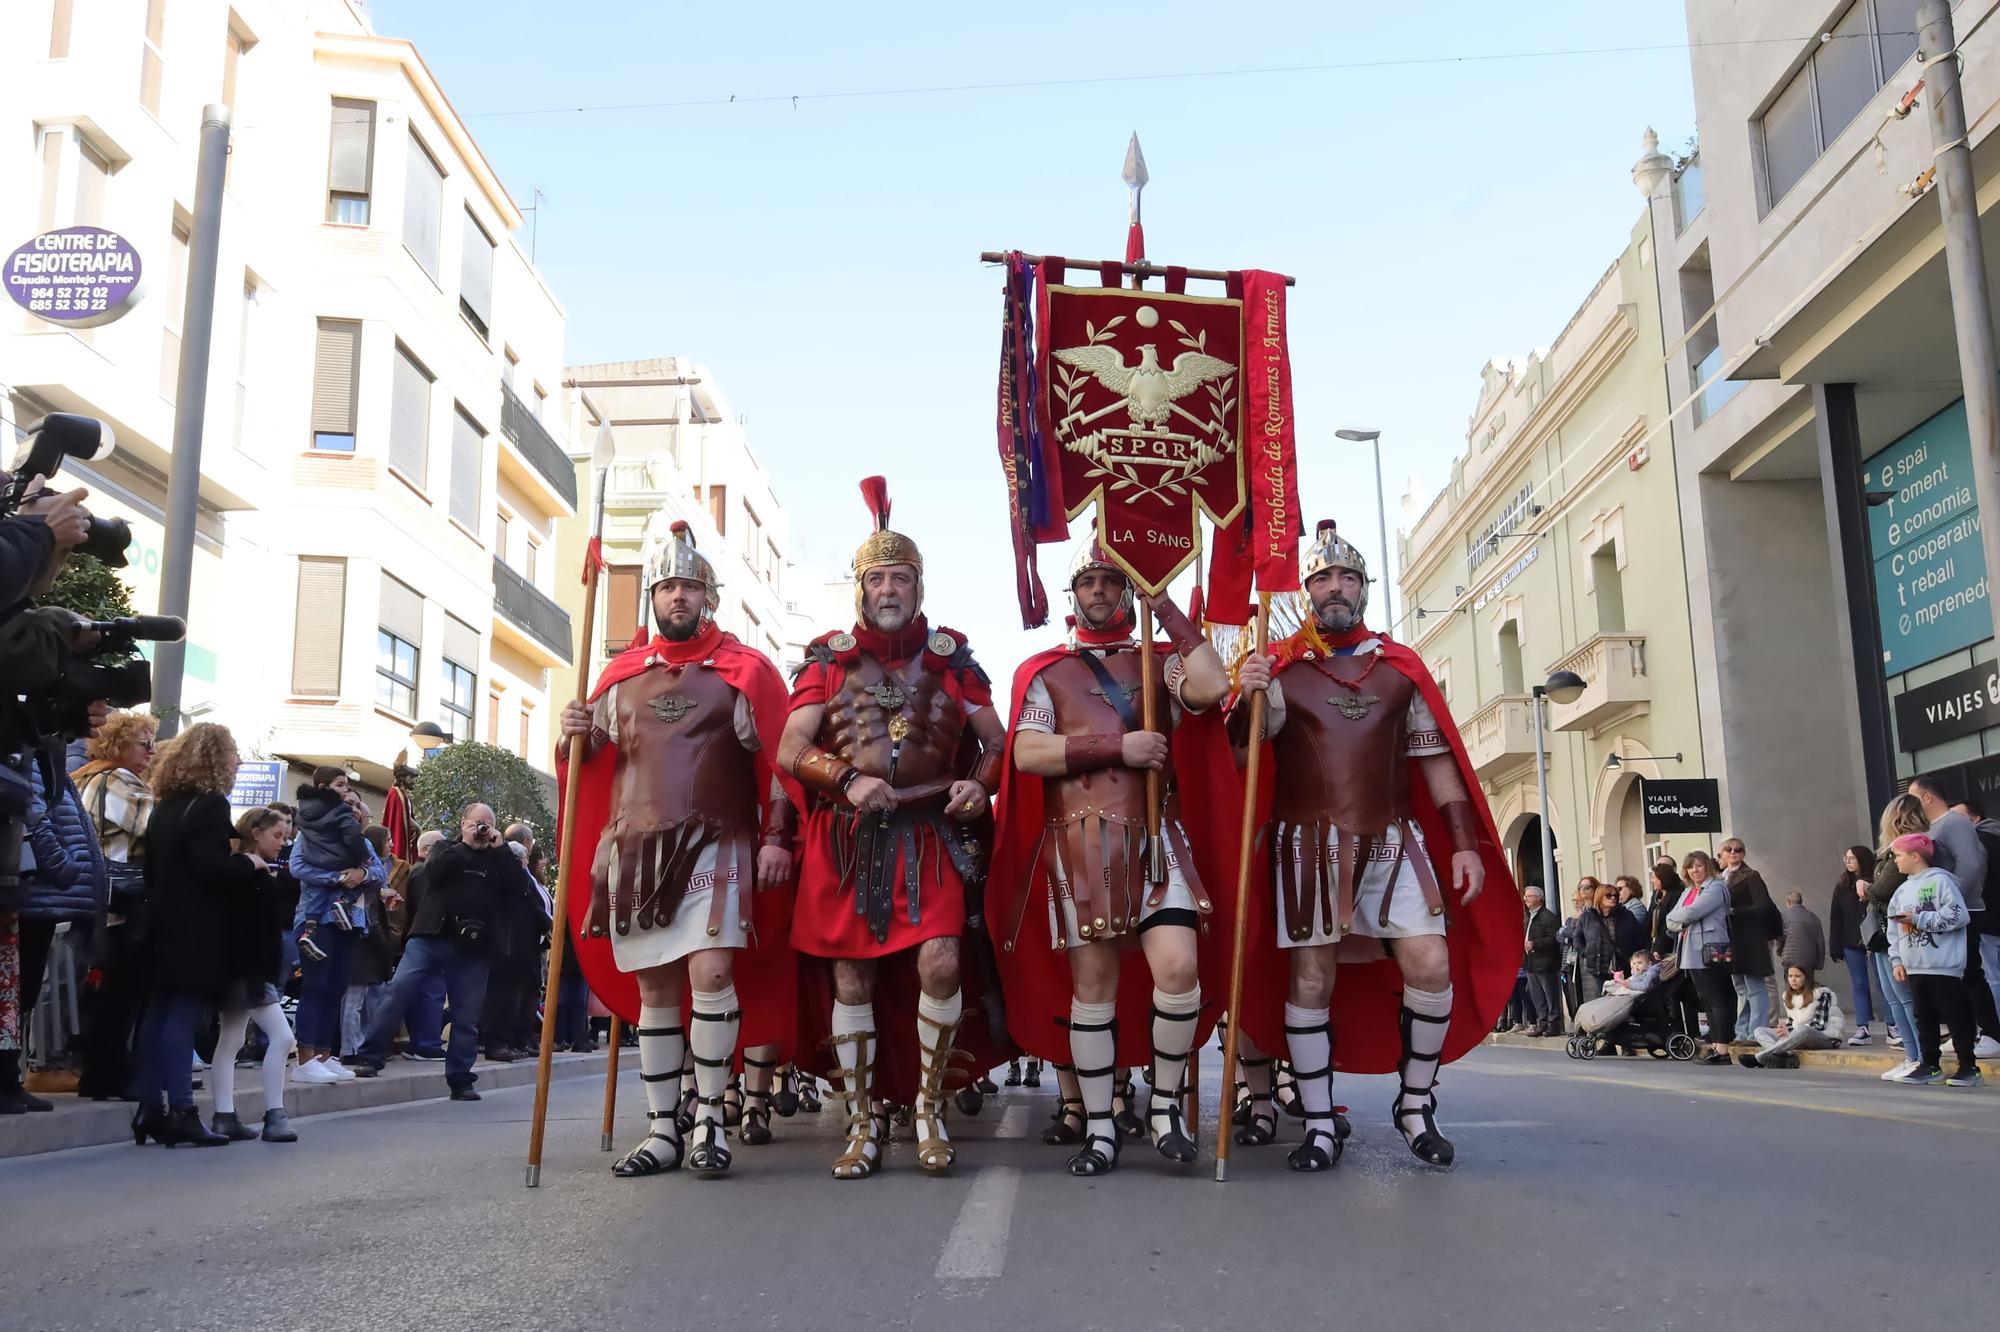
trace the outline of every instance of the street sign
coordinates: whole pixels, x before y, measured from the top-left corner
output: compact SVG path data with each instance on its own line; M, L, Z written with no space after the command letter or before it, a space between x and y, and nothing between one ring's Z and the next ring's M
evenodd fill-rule
M233 808L246 809L269 804L280 800L285 764L277 761L245 761L240 764L229 800Z
M1964 402L1960 399L1863 463L1865 488L1894 493L1885 503L1866 510L1886 674L1896 675L1993 636L1981 534L1982 514L1977 510Z
M6 290L16 303L40 319L67 327L84 328L107 324L123 316L138 299L143 266L138 250L122 236L99 227L81 226L47 232L31 238L8 255L5 271Z
M1912 688L1894 699L1898 748L1912 753L2000 724L2000 666L1984 662L1928 684Z
M1644 832L1650 834L1720 832L1719 780L1705 778L1683 779L1659 779L1641 778Z

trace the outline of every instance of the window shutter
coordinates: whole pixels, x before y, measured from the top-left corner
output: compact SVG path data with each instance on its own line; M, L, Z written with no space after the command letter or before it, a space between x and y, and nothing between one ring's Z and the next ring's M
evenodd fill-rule
M608 566L607 571L607 598L605 610L606 650L612 653L623 651L638 634L641 596L641 569L635 566Z
M451 467L449 512L462 526L476 533L479 507L479 490L483 434L480 428L461 408L454 413Z
M420 141L413 133L409 140L404 226L404 244L432 278L438 277L442 200L442 171Z
M428 412L433 380L399 343L396 349L391 407L390 463L421 488L427 484L428 434Z
M476 630L454 618L447 616L445 621L444 654L447 659L476 674L480 661L480 636Z
M491 292L494 244L469 209L464 216L464 228L461 279L461 299L483 332L491 326Z
M294 695L337 697L340 691L342 633L344 614L345 559L301 556L298 563L293 665L291 690Z
M423 640L423 598L419 593L387 574L383 574L381 581L380 606L378 616L378 624L414 647L421 647Z
M319 320L315 363L312 430L350 436L355 433L356 389L360 325L353 322Z
M351 194L365 194L369 192L372 169L372 145L375 107L372 102L336 99L332 103L331 145L328 176L328 191Z

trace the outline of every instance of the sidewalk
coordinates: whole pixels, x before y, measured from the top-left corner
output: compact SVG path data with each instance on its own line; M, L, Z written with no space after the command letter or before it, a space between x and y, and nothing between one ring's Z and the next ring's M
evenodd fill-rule
M91 1102L69 1094L42 1094L56 1105L56 1111L0 1117L0 1159L130 1140L130 1123L135 1106L128 1102ZM295 1120L345 1110L445 1098L449 1093L442 1062L421 1062L392 1058L377 1077L336 1084L287 1084L284 1107ZM512 1063L479 1062L475 1067L480 1092L534 1084L536 1060L527 1059ZM235 1069L237 1112L247 1126L258 1126L265 1108L258 1068ZM609 1050L589 1054L558 1053L553 1058L552 1080L604 1074ZM213 1105L207 1089L194 1093L205 1123ZM213 1068L200 1076L206 1079L218 1076Z
M1899 1050L1878 1040L1876 1044L1864 1048L1797 1052L1801 1068L1878 1076L1904 1061ZM1509 1032L1489 1034L1483 1044L1519 1048L1545 1050L1558 1055L1565 1055L1566 1037L1560 1036L1538 1038ZM1989 1060L1981 1064L1982 1073L1990 1080L2000 1080L2000 1063ZM1597 1061L1617 1063L1647 1062L1651 1057L1642 1054L1635 1061L1620 1055L1598 1056ZM1749 1050L1748 1045L1736 1049Z

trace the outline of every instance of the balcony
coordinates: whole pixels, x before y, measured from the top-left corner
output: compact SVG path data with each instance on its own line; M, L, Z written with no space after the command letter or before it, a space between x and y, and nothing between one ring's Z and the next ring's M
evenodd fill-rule
M516 648L546 667L568 666L573 663L571 622L566 611L496 556L493 567L495 594L495 638Z
M1608 633L1597 635L1550 668L1550 672L1572 670L1585 681L1585 693L1568 705L1549 701L1550 726L1557 730L1594 732L1615 721L1645 714L1650 708L1650 683L1646 667L1644 634Z
M563 448L542 425L531 408L503 382L502 393L501 434L511 448L513 457L506 448L501 451L501 469L519 484L543 491L551 497L552 505L570 513L575 512L577 501L575 467Z
M1495 780L1523 764L1532 763L1535 752L1535 736L1532 699L1526 695L1502 695L1471 716L1461 730L1476 774L1484 781Z

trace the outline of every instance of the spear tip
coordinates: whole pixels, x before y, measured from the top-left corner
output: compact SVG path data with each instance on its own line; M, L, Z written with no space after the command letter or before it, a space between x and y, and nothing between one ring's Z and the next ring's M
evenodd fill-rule
M1131 135L1122 171L1122 178L1127 185L1135 190L1141 189L1148 183L1149 177L1138 135L1136 129Z

